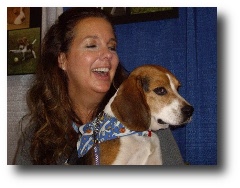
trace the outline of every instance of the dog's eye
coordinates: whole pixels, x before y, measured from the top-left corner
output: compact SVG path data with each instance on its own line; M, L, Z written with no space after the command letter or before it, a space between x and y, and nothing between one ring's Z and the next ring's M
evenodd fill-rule
M164 87L158 87L153 90L157 95L164 95L168 92L167 91Z

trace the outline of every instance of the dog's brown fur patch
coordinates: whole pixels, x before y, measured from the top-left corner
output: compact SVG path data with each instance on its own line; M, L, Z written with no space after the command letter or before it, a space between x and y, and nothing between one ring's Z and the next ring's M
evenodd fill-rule
M117 95L111 105L111 108L114 114L119 121L125 125L128 129L138 131L143 131L148 130L148 129L150 125L150 113L149 108L146 101L144 92L143 90L141 77L137 77L133 76L134 77L129 77L120 87L118 91Z
M119 151L120 145L120 139L118 138L119 139L115 139L107 141L106 141L100 144L100 150L101 154L100 157L101 165L109 165L113 163L117 156Z

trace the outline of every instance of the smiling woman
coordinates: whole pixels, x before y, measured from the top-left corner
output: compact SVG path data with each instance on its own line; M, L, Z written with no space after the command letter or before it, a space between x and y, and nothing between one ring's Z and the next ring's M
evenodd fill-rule
M38 64L35 79L32 86L28 92L27 100L30 113L22 120L30 120L24 134L20 140L18 149L15 160L15 164L65 164L66 160L69 164L86 164L86 160L92 160L84 155L85 159L76 157L77 149L76 145L81 133L74 131L85 124L93 121L104 108L119 86L127 77L126 72L119 62L118 55L116 51L116 47L117 43L113 27L109 18L102 10L94 8L71 8L64 12L52 26L45 35L42 45L42 52L41 60ZM163 163L173 157L172 164L184 164L176 144L168 129L164 132L160 133L161 138L168 138L160 142L164 145L171 143L171 151L167 152L161 151L171 156L163 156ZM73 124L77 126L74 129Z
M64 70L67 76L68 80L68 92L74 104L76 113L81 119L85 118L84 123L88 122L91 119L85 119L87 116L97 105L102 99L111 86L119 60L116 51L116 43L115 37L112 26L109 22L102 18L90 17L92 18L86 18L80 21L75 27L75 38L70 47L69 52L61 52L59 60L59 64L60 68ZM80 105L86 101L86 96L90 97L92 102L84 106ZM87 113L82 113L84 111ZM104 74L102 73L104 70Z

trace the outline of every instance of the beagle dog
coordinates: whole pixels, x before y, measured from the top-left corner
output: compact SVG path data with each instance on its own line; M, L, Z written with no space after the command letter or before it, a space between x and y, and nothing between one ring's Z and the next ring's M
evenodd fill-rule
M158 137L154 131L167 128L171 125L180 125L188 123L191 119L194 109L184 98L179 95L178 90L180 83L174 75L166 69L160 66L154 65L144 65L135 69L121 85L115 94L109 101L105 108L103 113L100 117L96 118L94 125L101 125L98 129L97 135L100 135L97 140L99 144L99 156L100 164L105 165L162 165L162 161L160 143ZM79 130L82 134L83 139L78 142L78 148L85 148L83 149L78 149L79 157L84 157L86 164L95 164L92 160L94 157L94 150L89 140L82 144L85 136L90 136L91 139L94 134L90 123L85 126L81 126Z
M24 22L26 15L25 17L24 7L7 7L7 23L10 24L20 25L21 24Z
M36 40L35 38L31 44L28 39L25 37L21 37L23 38L18 39L17 44L18 42L18 49L8 51L11 53L14 53L19 54L17 53L22 53L22 60L23 62L26 58L26 53L31 53L33 57L33 58L37 58L36 55L35 50L34 52L33 46L36 41Z

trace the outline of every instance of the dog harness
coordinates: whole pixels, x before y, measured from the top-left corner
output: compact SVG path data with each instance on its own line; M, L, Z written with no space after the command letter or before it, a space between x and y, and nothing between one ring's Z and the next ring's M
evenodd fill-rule
M110 116L103 112L102 112L91 122L86 124L79 127L78 127L74 121L72 125L74 129L77 133L81 133L78 140L77 144L78 158L83 157L94 145L95 158L96 165L97 164L99 164L99 148L98 144L105 141L114 139L125 136L136 134L140 136L147 136L151 137L151 132L150 130L146 131L133 131L126 128L121 122L117 120L117 118Z

